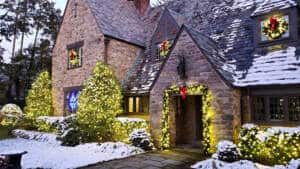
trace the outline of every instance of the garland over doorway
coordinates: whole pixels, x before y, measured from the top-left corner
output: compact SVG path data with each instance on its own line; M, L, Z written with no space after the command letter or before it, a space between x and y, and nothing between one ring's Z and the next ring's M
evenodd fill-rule
M213 134L213 127L211 124L211 120L214 116L214 112L211 104L213 99L212 92L206 87L202 85L197 85L199 86L194 86L186 87L187 91L187 95L202 95L203 97L203 108L202 106L203 114L202 118L203 130L203 139L202 141L204 152L208 154L212 153L214 151L216 142L214 138L215 138ZM160 140L161 148L166 149L170 148L171 144L170 135L170 99L173 95L177 94L181 94L181 88L175 85L173 85L165 90L164 92L163 101L163 108L161 124L161 138Z

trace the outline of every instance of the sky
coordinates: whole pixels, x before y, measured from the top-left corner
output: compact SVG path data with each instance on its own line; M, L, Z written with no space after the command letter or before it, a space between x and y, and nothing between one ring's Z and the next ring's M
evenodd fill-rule
M12 43L10 42L2 42L1 46L5 48L6 50L4 54L4 58L5 62L10 62L10 57L12 54L11 55ZM56 3L56 8L60 8L63 12L64 11L67 0L49 0ZM26 37L24 41L28 43L23 46L25 46L29 44L33 41L33 37ZM154 3L158 0L150 0L152 4L153 3ZM18 49L19 48L18 44L20 43L17 43L17 44L16 48ZM3 0L0 0L0 4L1 2ZM18 42L19 42L20 40L19 38Z

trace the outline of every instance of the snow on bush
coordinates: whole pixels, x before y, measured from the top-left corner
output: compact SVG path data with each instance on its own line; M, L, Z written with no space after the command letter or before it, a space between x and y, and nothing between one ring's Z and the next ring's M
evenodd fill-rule
M224 140L225 141L220 141L217 146L217 155L218 159L224 161L228 162L232 162L236 161L240 159L240 153L236 145L230 141Z
M145 150L152 150L154 146L152 142L152 140L150 134L144 129L135 129L130 135L129 140L133 146L135 146L141 148Z
M241 152L243 158L259 162L270 165L283 164L287 164L290 160L300 158L300 128L276 127L268 128L264 129L254 125L249 124L242 126L239 137L239 142L238 146Z
M23 113L21 109L18 105L12 104L5 104L1 110L0 109L0 114L4 115L3 116L3 120L1 122L2 125L12 127L16 126L19 121L23 116Z
M149 132L149 126L147 121L143 119L137 118L118 117L117 120L122 123L120 124L123 131L125 132L123 137L126 139L128 139L129 138L131 133L136 129L146 129L147 132Z
M18 130L13 130L12 133L15 137L20 138L31 140L33 140L41 142L46 142L50 144L59 145L61 144L61 142L57 140L57 135L53 134L40 132L32 131L21 130L17 129Z
M211 159L207 159L209 160L201 161L199 162L194 165L191 166L191 168L198 169L258 169L258 167L251 161L246 160L242 160L231 163L224 162L219 160Z

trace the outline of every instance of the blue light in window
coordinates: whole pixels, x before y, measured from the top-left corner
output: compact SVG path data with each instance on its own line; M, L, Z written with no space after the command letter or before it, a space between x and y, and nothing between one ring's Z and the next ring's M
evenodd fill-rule
M75 113L77 109L78 105L78 101L79 93L81 92L77 91L72 91L69 93L68 104L69 110L70 112Z

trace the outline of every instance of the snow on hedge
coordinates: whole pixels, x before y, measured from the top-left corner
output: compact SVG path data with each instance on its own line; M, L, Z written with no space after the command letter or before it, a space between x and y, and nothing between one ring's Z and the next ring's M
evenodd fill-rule
M136 122L147 122L143 119L137 118L133 118L121 117L116 118L121 122L123 123Z
M0 140L0 152L18 152L27 151L28 153L23 156L21 164L23 169L36 168L52 168L58 169L75 168L110 160L122 158L138 154L145 152L140 149L120 142L114 143L110 142L104 143L100 145L96 143L92 143L80 145L75 147L66 147L55 144L49 143L45 141L44 142L19 138L14 139Z
M229 163L222 161L214 159L209 159L207 160L201 161L197 163L196 164L191 166L191 168L196 169L258 169L258 168L254 162L246 160L242 160L231 163Z
M29 131L17 129L15 130L13 130L12 133L15 137L20 138L31 140L33 140L41 142L47 142L48 144L61 145L61 142L57 140L57 135L49 133L39 132L33 131Z

